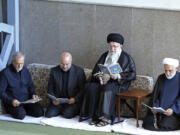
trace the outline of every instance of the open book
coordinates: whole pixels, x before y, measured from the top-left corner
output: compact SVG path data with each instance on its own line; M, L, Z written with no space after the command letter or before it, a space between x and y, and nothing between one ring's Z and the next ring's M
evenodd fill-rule
M19 103L24 104L35 103L41 101L42 99L40 97L36 99L30 99Z
M50 94L47 94L50 99L54 101L58 101L62 104L63 103L69 103L69 99L67 98L58 98Z
M122 68L120 67L119 63L118 63L111 65L107 66L101 65L103 64L98 64L100 71L104 73L105 74L117 74L122 72Z
M164 113L166 111L161 107L151 107L146 104L142 103L143 105L152 110L160 113Z

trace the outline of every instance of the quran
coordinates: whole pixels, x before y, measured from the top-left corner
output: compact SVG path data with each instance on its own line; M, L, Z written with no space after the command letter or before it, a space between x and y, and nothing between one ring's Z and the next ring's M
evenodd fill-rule
M166 111L161 107L151 107L143 103L142 102L143 105L152 110L160 113L164 113Z
M58 101L62 104L65 103L69 103L69 99L67 98L58 98L50 94L47 94L50 99L54 101Z
M35 103L41 101L43 99L40 98L36 98L38 99L30 99L19 103L24 104Z
M119 64L120 63L118 63L111 65L107 66L101 65L103 64L98 64L100 71L104 73L105 74L118 74L122 72L122 70Z

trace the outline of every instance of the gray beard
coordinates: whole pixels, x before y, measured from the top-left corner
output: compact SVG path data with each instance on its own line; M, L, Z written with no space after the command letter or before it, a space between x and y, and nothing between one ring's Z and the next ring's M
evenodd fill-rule
M173 78L175 76L176 72L171 76L168 77L165 73L167 79L169 79L169 80Z
M117 49L117 52L110 52L108 53L112 56L115 56L119 54L118 52L122 51L121 47L118 51Z
M18 72L20 72L21 71L23 67L15 70Z

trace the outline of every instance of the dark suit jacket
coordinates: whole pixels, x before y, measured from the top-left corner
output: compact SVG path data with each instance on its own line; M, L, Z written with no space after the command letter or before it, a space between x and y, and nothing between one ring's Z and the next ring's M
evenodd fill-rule
M118 62L121 67L123 71L124 72L120 73L121 77L121 79L122 80L118 81L119 87L119 92L121 92L127 90L131 83L131 81L136 79L136 69L135 64L131 56L125 52L123 51L122 50L119 60L118 58ZM104 64L105 60L107 56L108 52L104 52L106 53L103 53L97 62L93 70L92 74L98 73L97 72L101 70L99 69L98 64ZM98 79L93 77L91 81L99 82L99 80L96 80Z
M77 102L81 101L83 92L83 90L85 82L85 77L84 70L81 68L77 66L72 64L72 65L69 72L68 87L68 94L69 98L75 98L75 102ZM60 67L61 66L57 66L53 68L52 68L50 72L50 76L48 84L48 93L49 93L57 97L61 97L62 87L62 72L63 72Z

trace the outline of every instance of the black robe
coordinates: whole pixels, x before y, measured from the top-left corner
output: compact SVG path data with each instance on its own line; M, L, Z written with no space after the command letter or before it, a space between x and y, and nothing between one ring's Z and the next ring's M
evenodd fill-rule
M174 98L174 103L171 105L169 106L174 106L175 104L177 111L173 112L173 115L169 116L163 115L165 114L159 113L157 115L157 124L159 128L157 130L154 126L154 116L151 111L152 110L148 110L147 114L143 121L143 125L142 126L146 129L151 130L164 131L175 130L180 129L180 112L177 110L180 110L180 74L178 71L177 74L179 77L178 83L179 85L179 93L176 98L175 100ZM165 74L161 74L158 78L154 87L154 89L152 95L152 100L150 102L150 106L154 106L155 105L155 101L160 98L160 95L163 88L166 77Z
M127 52L122 51L120 56L117 62L118 62L124 72L120 73L121 77L121 80L119 81L110 79L106 85L100 85L99 80L93 76L90 82L86 84L85 89L83 104L82 105L80 119L83 117L89 118L93 118L94 119L102 115L106 115L106 117L110 118L114 116L115 112L115 107L117 103L117 99L116 94L120 92L122 92L128 90L132 80L134 80L136 77L136 71L135 64L131 56L126 53ZM104 64L105 60L107 56L108 52L103 53L100 58L97 62L93 70L92 75L100 71L98 64Z

